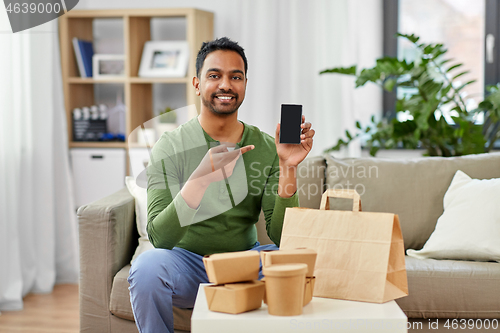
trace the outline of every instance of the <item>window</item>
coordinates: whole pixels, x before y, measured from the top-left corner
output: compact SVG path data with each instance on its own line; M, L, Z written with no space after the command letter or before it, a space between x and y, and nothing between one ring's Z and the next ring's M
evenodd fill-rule
M412 60L414 50L403 39L394 37L397 32L408 34L414 34L420 37L422 42L431 43L443 43L448 50L446 57L464 64L463 68L471 72L461 78L464 83L472 79L478 80L473 84L469 85L465 90L467 102L473 109L484 97L486 85L495 84L500 81L500 67L495 63L499 60L497 49L494 45L496 35L500 35L499 30L500 22L500 4L495 0L384 0L384 55ZM383 103L384 117L395 117L395 93L384 93Z

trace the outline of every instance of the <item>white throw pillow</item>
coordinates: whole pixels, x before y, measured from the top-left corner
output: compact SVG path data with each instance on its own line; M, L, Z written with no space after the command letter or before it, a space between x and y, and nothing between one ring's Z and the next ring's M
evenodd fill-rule
M138 255L145 251L153 248L152 244L149 241L147 231L147 190L144 188L138 186L134 177L127 176L125 180L126 185L130 193L135 199L136 223L138 232L140 237L139 240L139 245L135 252L131 262L135 260Z
M423 259L429 258L440 259L472 260L483 261L500 261L500 178L483 180L473 179L458 169L444 197L444 212L438 219L435 229L421 250L408 249L407 254L412 257Z

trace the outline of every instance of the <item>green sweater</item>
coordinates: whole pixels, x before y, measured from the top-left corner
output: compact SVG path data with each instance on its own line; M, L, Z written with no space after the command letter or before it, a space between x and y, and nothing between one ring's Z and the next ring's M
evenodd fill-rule
M173 131L164 133L152 150L150 162L147 169L148 183L148 220L147 229L150 241L155 247L171 249L176 246L201 255L216 253L249 250L257 241L257 233L255 225L258 220L261 208L264 212L267 233L272 241L278 246L280 241L285 209L298 206L298 198L296 192L291 198L281 198L277 193L279 178L279 162L273 138L256 127L245 124L242 138L237 147L253 144L256 148L245 153L238 159L232 175L226 180L210 184L198 208L194 210L188 206L179 191L210 148L221 143L211 138L202 128L196 117Z

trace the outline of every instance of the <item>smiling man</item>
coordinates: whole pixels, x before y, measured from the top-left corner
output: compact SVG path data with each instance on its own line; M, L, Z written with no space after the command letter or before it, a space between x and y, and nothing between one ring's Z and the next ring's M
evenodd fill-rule
M203 44L198 54L196 64L197 76L193 78L193 85L202 102L199 116L189 121L172 132L164 133L153 149L148 172L148 236L155 249L143 253L133 262L129 277L131 301L136 323L140 332L173 332L173 314L172 307L189 308L193 307L199 284L208 281L202 261L204 255L223 252L251 250L278 250L285 209L298 206L296 171L298 165L307 155L312 147L314 132L303 116L301 142L297 145L279 143L279 124L274 138L260 131L257 127L238 121L238 110L245 97L248 64L243 49L236 43L224 37ZM262 209L265 216L267 233L275 244L261 246L257 240L256 224Z
M208 54L205 60L208 66L214 66L207 68L204 72L204 77L200 79L200 73L197 71L197 77L193 77L193 84L196 89L198 95L201 95L203 106L215 114L227 115L236 113L244 98L247 81L244 70L240 69L242 60L244 66L246 66L239 53L226 50L218 50ZM224 63L230 64L229 71L225 73L221 72L226 69ZM203 88L199 87L201 82L203 82ZM220 79L227 76L228 80Z

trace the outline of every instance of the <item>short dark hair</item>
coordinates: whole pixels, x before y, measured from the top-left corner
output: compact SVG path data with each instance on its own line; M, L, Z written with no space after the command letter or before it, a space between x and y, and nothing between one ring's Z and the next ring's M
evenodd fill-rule
M245 76L248 68L247 59L245 55L244 50L238 43L233 41L226 37L222 37L208 42L203 43L198 53L196 61L196 74L198 78L205 59L209 53L219 50L225 50L237 52L242 58L244 62Z

